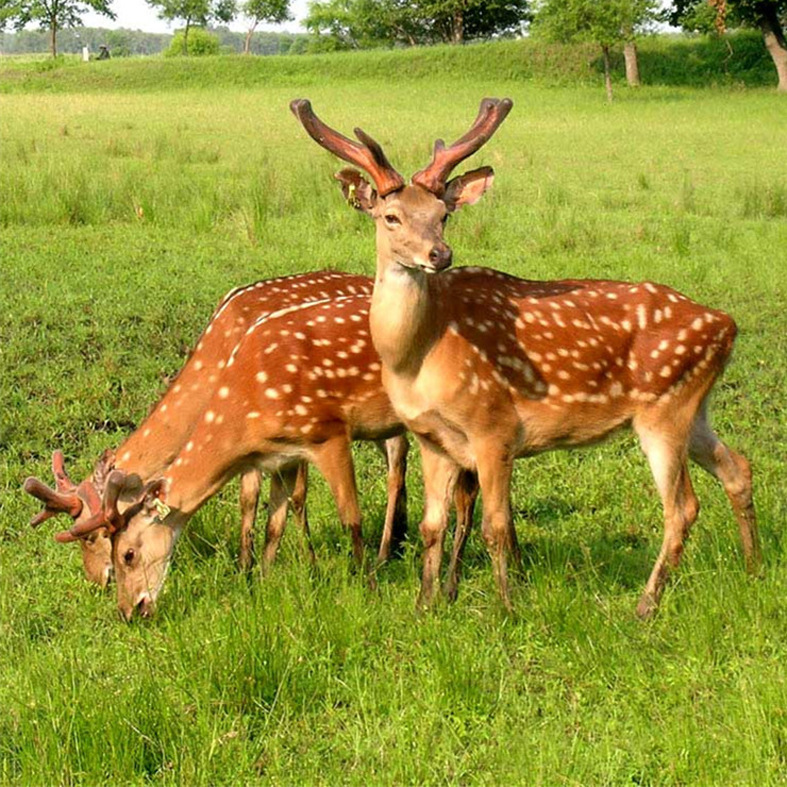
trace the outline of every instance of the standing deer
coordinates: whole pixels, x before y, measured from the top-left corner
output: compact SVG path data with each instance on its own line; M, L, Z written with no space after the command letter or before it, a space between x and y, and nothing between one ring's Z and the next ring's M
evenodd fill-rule
M45 509L30 521L35 528L56 513L69 513L78 527L100 513L106 478L118 458L127 472L145 478L154 477L171 463L217 386L219 366L251 325L281 308L357 293L372 294L370 278L331 271L322 271L267 280L232 290L220 302L187 362L140 427L115 452L107 451L97 463L93 474L77 486L66 474L62 452L54 452L52 464L56 485L54 490L33 477L26 481L25 490L45 503ZM384 450L388 464L388 502L382 541L378 558L381 563L388 558L392 542L400 541L406 529L406 501L405 478L407 441L402 435L385 442ZM271 475L270 529L277 533L283 528L289 502L304 533L312 556L305 510L306 464L300 463ZM106 586L112 570L111 542L106 528L100 528L79 539L85 574L89 581ZM241 476L241 545L239 561L242 568L249 568L252 558L252 535L260 488L258 470L249 467Z
M699 510L688 472L688 456L721 481L737 518L748 570L755 571L761 562L748 461L719 440L708 421L707 397L730 355L736 332L735 322L723 312L702 306L660 284L586 280L526 281L486 268L470 267L448 271L453 253L442 237L446 216L466 204L473 204L492 186L493 170L486 166L448 180L453 169L487 142L511 110L511 100L484 99L472 128L448 148L438 139L432 161L406 185L374 140L356 128L357 143L334 131L317 118L307 100L292 101L291 108L311 137L330 152L366 171L373 186L355 169L344 169L336 175L351 205L375 219L377 266L370 317L372 339L383 363L383 384L399 416L419 440L423 461L426 505L421 530L425 549L420 602L432 600L440 566L450 493L461 467L477 471L483 499L483 530L501 600L510 609L506 556L519 557L509 501L513 459L547 450L594 443L625 424L632 426L648 459L664 508L664 537L660 552L636 610L644 618L656 610L670 569L678 566L687 534Z
M354 439L381 440L403 432L380 381L380 361L370 341L368 321L369 295L351 295L285 308L254 322L227 356L213 359L208 372L217 376L210 398L193 420L193 427L167 466L146 477L130 470L131 455L121 453L106 480L101 510L93 519L57 535L58 540L69 541L105 526L113 535L113 558L118 588L118 609L129 620L137 609L143 616L150 615L163 583L175 541L190 517L235 474L257 467L274 474L309 460L323 474L337 503L341 521L351 531L355 561L363 564L361 521L349 442ZM281 536L282 519L278 531L269 521L265 561L271 560ZM156 434L136 435L140 447Z

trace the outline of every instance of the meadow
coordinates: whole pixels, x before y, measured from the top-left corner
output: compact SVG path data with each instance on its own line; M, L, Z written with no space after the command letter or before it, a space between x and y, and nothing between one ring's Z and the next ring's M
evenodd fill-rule
M227 84L151 80L157 61L110 67L139 70L140 89L87 71L64 86L44 72L0 95L0 773L0 784L172 784L453 785L500 784L783 785L787 756L787 569L782 531L785 514L787 297L787 170L784 97L762 88L619 87L616 103L607 106L601 85L557 85L471 73L439 82L403 58L394 80L380 75L321 79L319 71ZM463 134L484 95L511 96L515 108L495 137L466 167L492 164L498 174L490 195L453 219L447 232L457 264L483 264L529 278L585 277L658 280L734 316L740 329L735 354L713 397L713 421L721 437L752 460L765 565L762 579L746 577L733 518L721 487L696 469L692 476L702 507L683 559L652 622L638 622L633 611L661 542L661 508L646 462L629 433L587 450L549 454L517 463L514 482L515 523L524 554L524 574L513 587L514 615L501 610L478 527L470 539L458 601L418 616L420 475L414 450L408 475L410 535L402 557L381 569L374 593L351 568L348 543L325 485L313 472L309 509L318 565L309 569L296 528L288 530L275 570L267 578L238 572L237 484L231 484L198 513L181 539L156 618L123 625L116 616L114 594L87 586L76 549L54 543L51 523L33 532L26 523L39 506L20 489L27 474L50 479L50 452L61 447L73 477L83 478L105 446L115 446L139 423L183 361L221 295L236 285L286 273L324 268L371 273L375 254L372 224L344 204L332 176L337 162L308 139L287 108L290 99L306 95L326 120L346 133L358 124L381 142L397 168L409 174L428 160L434 138ZM355 449L366 538L377 543L386 500L383 464L370 445Z

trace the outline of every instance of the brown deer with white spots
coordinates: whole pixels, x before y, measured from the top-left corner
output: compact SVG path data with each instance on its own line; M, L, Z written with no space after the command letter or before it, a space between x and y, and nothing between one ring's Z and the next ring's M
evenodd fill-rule
M323 147L366 171L374 186L355 170L346 168L336 175L350 204L374 218L376 226L377 268L370 317L372 339L383 363L383 383L399 416L418 439L423 459L426 506L421 528L425 553L420 601L428 604L435 592L447 519L447 503L461 467L477 471L483 498L483 535L492 559L497 586L505 606L510 607L506 556L519 557L509 498L513 459L543 451L593 443L623 425L632 425L648 458L663 505L665 530L662 547L638 605L638 615L647 616L656 609L670 568L676 567L698 508L686 465L689 457L722 482L738 521L747 567L755 572L760 559L748 461L719 441L708 420L707 398L730 355L736 333L735 322L723 312L701 306L670 288L656 284L585 280L526 281L486 268L451 269L452 252L442 236L446 216L466 204L474 204L493 183L493 170L485 166L449 180L450 172L492 136L513 105L510 100L485 99L469 132L448 148L438 139L432 161L406 184L375 141L357 128L358 144L320 122L307 100L292 101L291 108L310 135Z
M30 521L34 528L58 513L68 513L74 520L74 528L79 532L85 522L91 523L101 516L106 477L113 468L122 467L127 474L146 479L159 475L175 458L204 408L215 392L225 361L251 325L280 309L342 295L371 294L372 282L370 278L331 271L323 271L262 281L232 290L220 302L187 362L141 425L115 452L107 451L96 464L93 474L77 485L66 475L62 453L58 451L53 455L54 490L36 478L26 480L25 490L45 503L45 509ZM405 479L407 444L405 436L397 436L380 445L388 461L388 503L379 560L387 560L392 542L402 538L406 529L406 502ZM271 475L268 531L280 534L284 526L289 503L306 536L307 544L312 556L305 510L306 463L297 463ZM84 572L88 579L103 586L107 584L112 568L111 545L107 528L100 527L77 539L81 547ZM250 466L241 476L241 547L239 560L242 568L249 568L252 558L252 535L260 488L259 470ZM270 565L276 553L277 539L265 550L265 563Z
M265 470L275 476L309 460L324 476L335 498L341 521L351 531L355 561L363 563L361 524L350 446L351 439L380 440L403 434L403 428L382 387L380 361L371 343L368 321L369 295L351 295L289 307L257 320L243 334L232 352L212 365L216 377L210 398L193 420L193 427L168 465L145 477L129 470L133 455L120 454L106 481L100 515L58 536L61 541L84 536L94 528L105 527L111 530L119 609L127 619L137 610L144 615L150 614L162 585L176 538L193 513L233 476L253 468ZM267 549L275 550L282 531L274 532L269 522Z

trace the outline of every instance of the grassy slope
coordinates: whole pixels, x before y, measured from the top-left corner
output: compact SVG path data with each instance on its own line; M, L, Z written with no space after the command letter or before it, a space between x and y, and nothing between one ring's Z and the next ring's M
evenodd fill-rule
M487 80L533 79L553 85L598 82L602 68L598 49L594 44L554 45L527 39L474 44L462 47L440 46L395 51L381 50L324 55L252 57L224 56L200 60L162 57L148 58L142 66L138 59L121 59L83 64L79 59L66 59L58 62L10 58L0 62L0 91L38 90L58 92L121 90L152 90L188 88L318 85L326 82L401 78L468 82L482 76ZM639 45L642 78L646 84L681 86L731 85L775 86L776 73L759 34L747 32L720 38L655 37L644 39ZM620 81L623 77L622 54L615 54L613 65Z
M4 96L0 216L4 279L0 298L0 783L154 783L471 784L500 783L779 784L787 756L785 596L782 536L786 432L781 371L787 363L783 308L787 275L772 257L787 241L787 164L772 151L784 117L781 97L763 93L645 89L608 108L599 89L549 89L494 78L454 80L441 96L424 80L329 82L217 90ZM512 95L516 109L482 157L499 171L493 195L454 220L449 232L459 263L479 262L527 276L653 277L735 315L741 329L736 356L718 391L714 409L719 432L753 459L768 573L761 583L744 578L732 520L720 489L695 472L703 512L659 618L646 626L633 620L632 609L659 544L659 507L646 466L630 438L619 438L590 451L548 455L517 465L514 499L528 577L516 588L517 617L501 615L480 538L469 545L467 576L456 606L419 619L412 609L418 578L417 537L403 560L384 569L376 595L348 572L348 539L338 528L327 491L316 477L310 504L320 569L310 576L291 532L274 575L263 581L238 576L235 489L231 487L200 512L180 545L158 620L128 627L116 623L112 600L84 586L76 553L25 527L33 506L18 489L26 473L46 474L49 451L63 447L77 476L142 417L225 289L255 278L326 265L371 271L372 229L342 204L329 177L336 165L297 129L285 102L304 90L331 122L344 129L359 122L380 140L405 172L422 163L433 137L461 134L482 94ZM380 534L384 491L378 457L362 445L358 461L368 533ZM417 471L411 474L411 521L417 521L420 493Z

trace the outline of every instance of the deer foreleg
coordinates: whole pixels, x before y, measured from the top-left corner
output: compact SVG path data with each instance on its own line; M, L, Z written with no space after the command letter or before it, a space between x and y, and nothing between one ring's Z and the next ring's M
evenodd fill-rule
M266 540L262 564L263 572L267 572L275 559L286 524L286 520L289 502L296 484L300 463L276 470L271 475L269 513L266 529Z
M512 609L508 584L508 555L511 554L517 563L519 558L519 548L512 522L510 502L510 487L513 463L511 458L490 451L478 454L478 478L483 498L483 512L482 533L492 560L495 580L502 603L508 610Z
M351 533L353 556L359 567L364 564L364 548L361 531L361 516L350 448L350 443L345 435L327 440L315 448L313 459L315 465L324 477L330 488L338 509L340 521Z
M406 436L402 435L377 444L386 457L387 471L387 500L385 522L377 559L379 564L388 560L392 549L398 548L405 538L407 533L407 502L406 479L407 456L409 449L409 444Z
M454 494L454 500L456 511L456 522L453 546L447 577L444 586L444 593L450 601L454 601L457 595L460 567L468 535L472 527L473 513L479 490L478 479L474 471L462 470L459 475Z
M420 441L424 481L425 509L420 528L423 544L423 568L421 588L418 603L418 607L427 607L433 602L439 579L444 539L450 511L450 504L460 470L459 466L446 455L439 453L424 441Z
M297 523L302 533L309 559L312 564L316 563L316 558L312 542L308 520L306 502L308 487L308 462L301 462L297 465L296 478L290 496L290 504Z
M253 534L256 518L261 484L259 472L256 468L246 469L241 475L240 485L241 532L240 539L239 566L242 571L249 570L253 562Z

